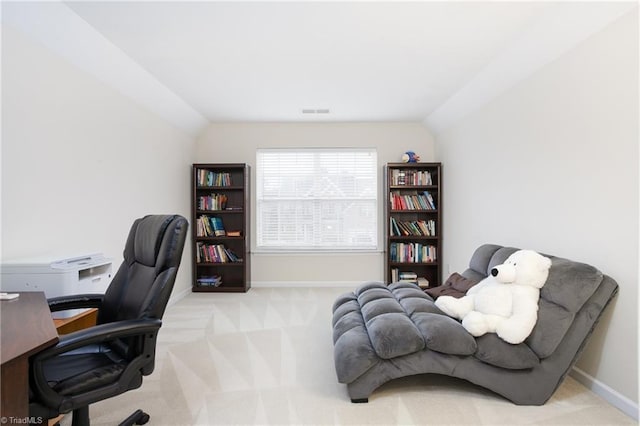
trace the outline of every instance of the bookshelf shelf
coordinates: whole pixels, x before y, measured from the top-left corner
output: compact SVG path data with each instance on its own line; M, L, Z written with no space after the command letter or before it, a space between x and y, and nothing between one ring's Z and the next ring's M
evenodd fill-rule
M240 240L244 238L241 236L207 236L205 237L196 237L198 242L199 241L209 241L228 240Z
M222 190L226 191L239 190L241 191L245 189L244 188L239 186L197 186L196 189L201 190L208 190L213 191Z
M192 292L246 292L250 289L249 218L249 165L241 163L195 163L192 168L192 207L193 275ZM213 186L202 182L216 183Z
M403 280L415 282L422 286L434 287L441 284L442 212L442 184L441 163L387 163L384 168L385 190L385 276L387 283Z
M228 209L224 209L226 210L197 210L196 213L199 214L233 214L242 213L243 209L234 210Z
M396 214L406 214L417 213L417 212L421 213L421 214L426 212L433 213L437 213L437 209L433 210L428 210L412 209L414 210L406 209L391 209L390 212Z
M243 263L241 262L200 262L199 265L202 266L211 266L230 267L244 267Z
M389 185L389 189L392 190L399 190L410 189L421 190L428 189L426 190L433 189L437 189L437 185ZM412 163L415 164L417 163Z
M432 240L436 241L439 237L434 236L410 235L406 236L389 236L390 241L399 241L418 240Z

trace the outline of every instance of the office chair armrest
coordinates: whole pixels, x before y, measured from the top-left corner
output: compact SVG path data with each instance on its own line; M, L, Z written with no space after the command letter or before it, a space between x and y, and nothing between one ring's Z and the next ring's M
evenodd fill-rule
M57 344L40 352L33 357L33 362L38 363L55 356L70 351L89 345L112 341L116 339L135 336L140 336L146 333L155 333L161 327L162 321L158 319L135 319L103 324L77 331L61 336Z
M51 311L52 312L62 311L71 309L94 308L100 308L104 298L104 294L81 294L79 295L75 295L61 296L47 299L48 304Z

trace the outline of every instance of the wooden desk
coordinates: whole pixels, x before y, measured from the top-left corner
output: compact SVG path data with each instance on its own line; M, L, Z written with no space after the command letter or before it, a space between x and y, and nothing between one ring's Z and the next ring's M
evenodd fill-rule
M29 415L28 408L29 364L28 360L30 356L58 342L58 337L45 296L43 292L21 292L17 299L0 301L0 325L1 329L0 352L1 370L0 374L1 390L1 402L0 415L5 418L13 417L17 422L24 421Z
M54 323L57 330L58 334L62 335L90 327L95 326L96 324L98 309L96 308L91 308L69 318L59 319L53 319Z

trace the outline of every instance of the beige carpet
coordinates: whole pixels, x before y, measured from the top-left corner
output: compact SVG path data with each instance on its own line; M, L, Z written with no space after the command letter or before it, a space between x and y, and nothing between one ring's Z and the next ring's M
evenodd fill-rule
M306 424L329 425L572 425L622 425L638 423L571 378L567 379L548 403L540 407L517 406L492 393L460 380L434 375L415 376L390 382L374 392L367 404L351 404L344 385L337 383L332 359L331 307L336 296L352 289L324 288L256 288L245 294L191 294L168 308L160 334L155 372L145 379L142 388L91 406L92 425L115 425L139 407L151 414L150 425L299 425ZM70 425L70 415L61 424Z

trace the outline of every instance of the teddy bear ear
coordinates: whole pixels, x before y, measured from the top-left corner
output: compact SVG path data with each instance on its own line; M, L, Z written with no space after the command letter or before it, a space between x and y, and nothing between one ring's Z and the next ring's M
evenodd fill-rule
M550 268L552 264L552 260L546 257L543 257L543 261L541 264L541 269L545 270Z

